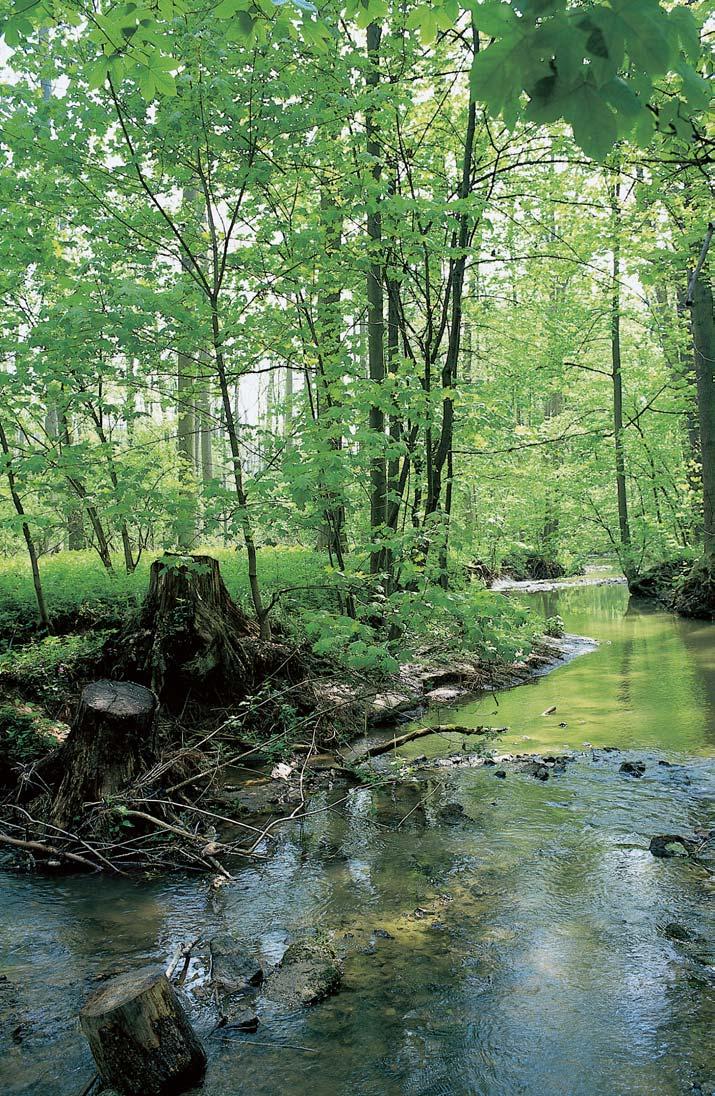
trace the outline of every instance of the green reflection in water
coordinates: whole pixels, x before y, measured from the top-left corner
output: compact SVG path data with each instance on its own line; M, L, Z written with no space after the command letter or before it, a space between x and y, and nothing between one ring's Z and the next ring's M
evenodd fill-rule
M530 607L535 623L560 613L568 632L593 637L601 646L527 686L484 697L459 708L459 723L510 726L510 733L499 740L499 749L506 751L538 751L610 745L626 748L659 748L690 753L711 753L715 747L715 628L708 622L686 621L629 598L625 586L603 586L533 594L520 599ZM409 752L435 754L445 751L445 742L418 742ZM435 722L451 718L444 709L431 715ZM555 705L556 713L545 717L542 713ZM461 738L451 742L459 748Z

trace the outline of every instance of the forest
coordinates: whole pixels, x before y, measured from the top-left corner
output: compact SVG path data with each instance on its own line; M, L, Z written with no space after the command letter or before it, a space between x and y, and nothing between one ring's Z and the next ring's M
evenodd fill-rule
M70 959L42 949L31 976L0 933L0 1001L3 1092L167 1096L173 1093L465 1094L562 1093L573 1047L585 1040L589 1094L711 1092L715 1068L704 1034L715 991L705 958L705 890L712 887L715 715L715 379L712 0L17 0L0 0L0 908L9 924L26 907L88 924L125 905L134 928ZM616 1013L598 982L596 1031L578 1034L571 1010L555 1006L552 1061L516 1057L500 1002L461 984L487 917L496 941L504 910L453 879L487 847L510 886L528 885L509 858L562 842L575 871L553 897L533 893L516 935L567 929L566 902L610 937L620 903L635 924L652 926L662 952L640 962L671 971L664 1072L638 1080L636 1047L649 1022L633 1008L614 1065L598 1053ZM532 798L549 784L601 817L598 848L641 847L655 886L584 910L583 844ZM486 1066L487 1033L432 1032L412 966L474 1013L482 994L504 1040L494 1076ZM604 942L592 968L625 989L636 951ZM27 994L56 964L57 1019L46 1030ZM61 1040L72 1068L58 1080L40 1034ZM366 957L376 952L414 1011L390 995ZM555 942L568 999L584 970ZM523 966L547 993L550 975L529 952ZM455 934L442 952L424 937L435 925ZM521 1026L539 1045L544 1033L527 1010ZM142 911L172 907L169 931ZM328 1057L335 1038L346 1052L334 1075ZM276 923L287 928L280 956L270 952ZM510 958L482 976L498 984Z

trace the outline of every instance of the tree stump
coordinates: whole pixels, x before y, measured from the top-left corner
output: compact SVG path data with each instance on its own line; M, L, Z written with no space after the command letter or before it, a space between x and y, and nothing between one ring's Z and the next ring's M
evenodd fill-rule
M153 754L152 729L158 700L151 690L133 683L101 680L89 685L83 690L74 723L57 759L58 770L63 774L53 802L52 815L56 825L65 826L82 813L83 803L98 801L121 790L134 778Z
M245 696L261 676L264 661L271 653L258 643L258 627L231 598L221 577L217 559L201 555L167 555L151 565L149 591L142 607L138 623L121 638L118 651L120 671L147 681L169 710L182 710L188 699L203 703L226 698L236 699Z
M146 967L135 972L120 976L107 983L102 990L90 999L80 1012L80 1024L88 1041L102 1081L124 1096L175 1096L200 1082L205 1072L206 1055L165 973L155 967Z

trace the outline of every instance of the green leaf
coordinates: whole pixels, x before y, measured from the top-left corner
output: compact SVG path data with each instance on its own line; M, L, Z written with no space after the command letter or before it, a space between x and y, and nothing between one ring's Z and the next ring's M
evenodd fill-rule
M603 161L611 151L618 138L618 129L615 116L609 106L592 85L585 83L574 89L568 100L568 108L565 114L566 120L571 124L575 141L587 155L598 161Z
M683 50L687 58L694 64L698 62L701 54L700 31L697 20L691 10L682 6L676 6L669 12L669 21L676 30Z
M511 28L518 24L519 20L510 4L497 0L484 0L484 2L475 2L470 5L474 16L475 24L480 32L491 37L500 37Z

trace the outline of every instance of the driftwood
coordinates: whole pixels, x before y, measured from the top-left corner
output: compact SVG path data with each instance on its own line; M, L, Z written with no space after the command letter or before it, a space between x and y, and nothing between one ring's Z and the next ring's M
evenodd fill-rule
M483 736L507 732L507 727L496 728L479 726L474 728L456 724L442 725L423 727L374 745L355 758L352 763L358 764L365 760L397 749L414 740L434 734L440 734L453 733L472 736Z
M124 1096L176 1096L199 1083L205 1071L206 1055L184 1012L175 992L163 971L154 967L145 967L138 971L113 979L88 1001L80 1013L80 1024L88 1041L102 1081Z
M153 749L152 731L158 698L149 689L132 683L103 680L88 685L83 691L73 726L57 757L56 767L63 775L52 804L52 820L60 826L65 826L76 816L80 816L85 802L95 802L120 791L138 774Z

